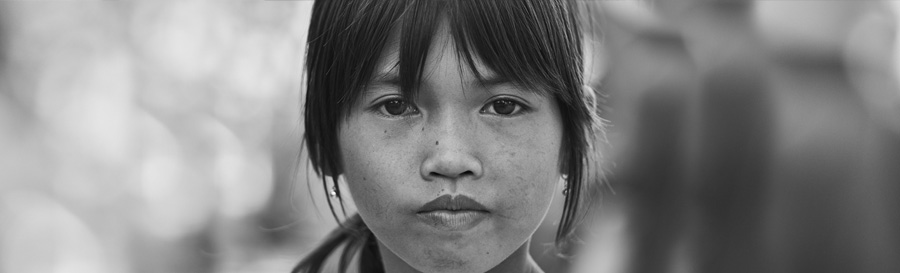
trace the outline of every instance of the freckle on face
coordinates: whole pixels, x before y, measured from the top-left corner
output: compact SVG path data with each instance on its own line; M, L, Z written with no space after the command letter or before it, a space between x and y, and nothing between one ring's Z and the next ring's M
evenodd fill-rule
M458 59L453 58L452 46L447 46L446 51L432 54L424 69L438 71L423 79L432 89L423 90L423 114L401 119L386 119L368 111L356 111L343 125L339 138L345 178L361 217L385 249L423 272L456 270L484 272L503 260L526 242L541 223L553 199L553 187L558 175L559 142L562 138L560 117L556 107L537 107L527 114L508 118L471 111L483 106L484 98L468 99L459 83L478 81L469 73L461 73ZM477 227L461 232L449 233L424 224L417 214L417 209L434 198L455 193L470 195L490 208L490 216ZM484 174L463 176L457 179L424 180L431 170L424 167L426 160L448 156L442 164L453 168L464 157ZM447 124L469 127L449 128L464 130L458 135L442 135L439 126L430 122L447 120L440 118L430 118L427 114L454 113L446 117L459 119ZM528 97L535 105L552 105L549 98L530 95L512 87L492 90L503 94ZM460 137L459 141L445 138L444 146L440 146L440 137ZM430 106L454 111L438 111ZM415 127L420 127L421 133L414 133ZM382 130L384 134L377 137L377 130ZM429 147L430 140L435 140L435 144Z

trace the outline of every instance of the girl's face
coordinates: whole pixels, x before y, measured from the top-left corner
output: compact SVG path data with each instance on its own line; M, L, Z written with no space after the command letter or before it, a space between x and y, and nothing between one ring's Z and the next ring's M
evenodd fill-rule
M396 83L397 70L390 70L397 61L397 42L389 44L370 87L352 107L349 116L340 127L339 140L344 169L343 174L360 215L379 241L384 259L400 259L420 272L485 272L498 265L526 243L544 218L554 195L560 193L559 157L562 135L560 113L553 99L518 87L493 75L487 68L479 67L487 80L481 84L459 59L445 25L438 30L428 55L421 87L415 102L405 102Z

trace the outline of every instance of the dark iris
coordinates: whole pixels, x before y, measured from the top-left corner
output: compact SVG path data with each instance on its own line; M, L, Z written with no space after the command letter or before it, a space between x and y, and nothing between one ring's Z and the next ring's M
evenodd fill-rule
M402 115L407 110L408 106L404 101L396 100L392 100L385 103L384 106L386 112L391 115Z
M498 100L493 102L493 106L494 110L497 114L504 115L508 115L514 112L516 107L516 103L512 101L508 100Z

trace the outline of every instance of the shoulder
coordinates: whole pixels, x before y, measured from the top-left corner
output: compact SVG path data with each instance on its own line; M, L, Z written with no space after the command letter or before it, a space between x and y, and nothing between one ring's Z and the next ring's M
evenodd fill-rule
M355 215L347 220L343 225L337 228L330 233L321 244L303 258L292 271L294 273L307 273L358 272L361 261L363 261L361 251L373 235L369 232L359 216ZM341 268L342 260L345 265L345 271L341 272Z
M347 252L348 242L346 242L341 244L332 251L325 261L322 268L322 273L359 273L359 267L360 251L355 251ZM342 258L345 253L351 256L347 265L346 271L342 272L340 270L340 265Z

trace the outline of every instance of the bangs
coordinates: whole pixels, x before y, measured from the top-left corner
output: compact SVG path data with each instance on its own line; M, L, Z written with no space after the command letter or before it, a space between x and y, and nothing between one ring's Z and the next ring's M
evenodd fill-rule
M554 95L559 98L571 96L579 92L582 81L582 69L581 36L574 13L568 9L575 3L565 4L565 0L555 1L540 0L536 1L487 1L470 0L450 2L453 7L449 10L452 33L460 59L464 61L479 80L486 81L482 73L475 68L475 57L501 78L543 95Z
M482 84L492 81L510 82L526 90L574 102L581 99L575 95L582 84L582 69L581 38L574 13L568 10L573 3L564 3L568 0L537 0L521 1L499 0L459 0L453 1L430 0L426 1L354 1L359 7L348 24L342 28L345 36L331 38L344 40L345 46L340 55L335 55L328 68L332 80L345 82L350 84L332 83L326 92L340 94L338 105L345 115L371 81L381 58L389 43L397 43L397 60L391 68L397 70L396 83L404 97L413 100L421 84L429 51L441 23L447 24L462 67L471 71ZM487 71L479 71L476 62L494 74L490 79L485 77ZM391 11L376 12L371 10Z

